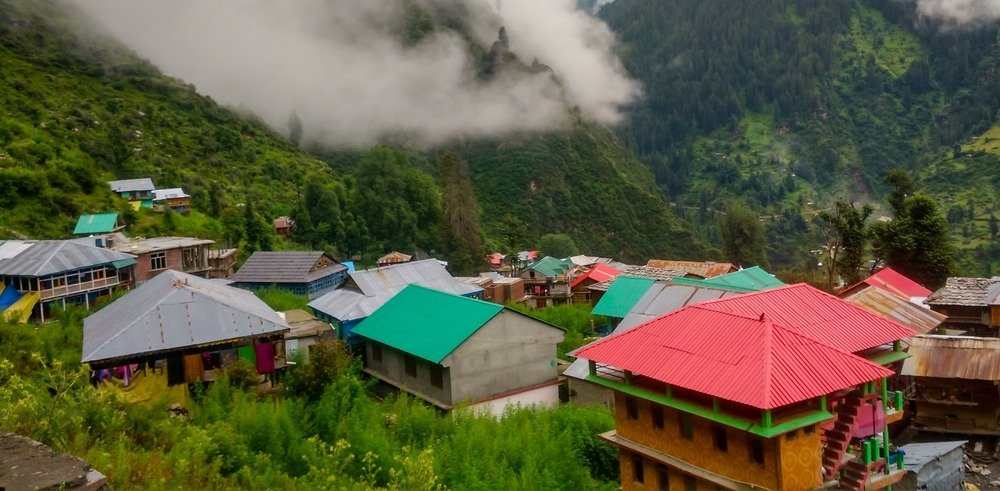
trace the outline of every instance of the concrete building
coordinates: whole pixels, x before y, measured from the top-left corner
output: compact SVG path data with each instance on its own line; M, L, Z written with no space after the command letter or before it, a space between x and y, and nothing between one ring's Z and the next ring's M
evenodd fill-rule
M209 272L212 268L209 262L209 250L215 241L188 237L159 237L144 239L131 239L121 234L116 234L114 240L109 242L109 248L119 252L129 253L137 257L136 271L135 276L136 284L141 284L169 269L207 278Z
M365 340L366 372L385 382L447 410L464 403L499 414L509 404L537 404L550 405L558 403L558 377L556 369L556 344L562 341L565 333L561 329L496 304L442 292L410 284L355 328L354 333Z

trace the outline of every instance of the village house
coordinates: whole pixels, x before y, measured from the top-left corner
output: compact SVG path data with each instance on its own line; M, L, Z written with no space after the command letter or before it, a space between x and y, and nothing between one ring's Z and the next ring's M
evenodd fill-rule
M232 286L252 290L257 290L274 287L313 299L342 285L348 276L346 267L321 251L258 251L253 253L236 273L231 276Z
M524 296L524 283L522 279L517 277L506 277L494 272L482 273L476 277L456 277L455 279L483 289L483 293L481 299L502 305L512 302L519 302Z
M124 222L119 218L119 214L114 212L108 212L110 213L86 214L80 216L74 229L73 234L79 236L102 235L109 234L123 230L125 226Z
M558 403L558 375L556 369L556 344L564 340L564 330L496 304L410 284L354 328L354 333L364 340L366 373L447 411L463 403L500 415L507 405L554 405Z
M853 285L847 287L840 291L838 296L845 298L856 292L869 287L877 288L914 303L921 303L933 292L922 285L891 268L887 267Z
M997 329L1000 325L1000 277L986 278L951 277L946 280L946 284L928 297L926 303L935 311L947 316L947 324L956 329L968 330L968 334L992 337L997 336Z
M924 431L947 433L990 435L1000 435L1000 389L1000 338L931 335L912 338L908 350L911 357L904 362L901 374L913 378L913 394L910 401L915 410L914 427Z
M153 209L157 211L163 211L168 208L175 212L187 215L190 213L190 206L191 196L185 193L182 188L170 188L166 189L158 189L153 191Z
M720 263L712 261L699 262L695 261L663 260L661 259L651 259L647 261L646 266L655 268L682 271L687 275L704 279L719 276L727 273L731 273L740 270L737 265L730 263Z
M285 216L279 216L272 221L273 228L277 234L283 237L287 238L291 236L293 225L293 221L289 217Z
M64 308L69 304L82 304L88 307L99 297L109 295L117 288L129 288L134 282L136 260L135 256L72 241L63 240L15 241L0 241L0 312L5 311L23 321L33 316L44 322L54 304Z
M852 289L853 292L845 296L840 294L844 300L875 314L883 316L900 324L908 327L918 334L928 334L938 333L942 324L947 319L944 315L913 303L897 295L876 287L867 287L860 289Z
M304 360L308 361L312 346L319 342L336 340L336 334L332 325L319 320L311 314L301 309L294 309L281 312L282 316L286 321L291 329L284 335L284 347L287 358L291 360L300 355Z
M208 259L210 268L208 274L208 278L230 278L235 272L235 268L237 257L237 249L233 248L225 249L210 249L208 252Z
M397 251L393 251L381 257L377 261L377 267L382 267L408 262L412 259L412 256Z
M909 329L860 309L806 285L791 285L691 305L581 348L574 354L588 363L587 380L615 391L615 429L600 436L619 448L622 489L730 489L734 490L765 489L807 490L839 485L844 490L882 489L900 480L906 472L887 465L886 450L891 448L887 429L890 399L894 404L893 417L898 420L901 395L888 392L888 379L894 372L885 366L907 357L899 349L899 341L913 334ZM859 455L854 448L867 449Z
M525 267L520 273L520 277L524 281L528 307L540 308L569 303L572 299L572 293L570 288L571 274L576 268L570 261L562 260L547 256Z
M137 256L137 263L135 273L136 284L142 284L158 274L169 269L203 277L207 277L211 267L209 260L210 247L214 244L212 240L182 237L129 238L117 233L112 242L107 247L116 251L127 253Z
M358 342L352 334L353 328L408 285L415 284L441 291L474 298L482 298L483 288L463 282L452 277L441 263L434 259L402 263L389 266L351 272L343 287L328 293L310 302L309 306L318 317L334 324L339 339L346 341L349 345L356 346Z
M108 183L113 191L121 197L131 202L134 209L147 208L152 208L154 195L153 194L155 187L150 178L136 178L138 179L115 180Z
M150 280L84 320L82 362L88 364L101 377L101 370L119 367L148 367L155 373L165 373L167 386L215 380L223 368L241 359L251 362L262 377L284 366L283 335L290 329L285 320L252 293L189 274L168 270Z
M614 267L604 263L593 264L584 272L577 275L570 283L570 287L573 299L573 303L591 303L592 297L592 292L588 288L589 286L618 277L622 272Z

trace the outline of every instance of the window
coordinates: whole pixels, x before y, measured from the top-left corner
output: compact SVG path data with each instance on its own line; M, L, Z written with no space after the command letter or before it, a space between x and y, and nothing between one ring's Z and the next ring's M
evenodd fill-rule
M714 445L717 450L724 452L728 450L728 443L727 432L725 427L716 425L717 426L713 426L713 435Z
M166 268L166 261L165 252L158 252L150 254L150 269L154 271L164 269Z
M696 478L690 475L684 475L684 485L686 491L697 491L698 485L697 487L697 482Z
M443 368L439 365L432 365L430 371L430 381L432 386L440 389L443 388Z
M679 415L679 421L680 431L682 438L690 440L693 439L693 425L691 416L689 414L681 412Z
M652 423L654 428L662 430L664 427L664 419L663 410L662 406L656 405L651 405L650 410Z
M411 377L416 377L416 359L412 356L406 355L404 359L405 369L406 374Z
M637 454L633 454L632 458L633 470L633 479L636 483L640 483L640 484L644 482L644 464L642 456Z
M764 465L764 446L763 441L761 438L750 436L748 444L750 459L753 462L762 466Z
M786 439L787 441L791 441L797 439L798 435L798 434L797 430L793 430L787 433L786 434Z
M663 491L669 491L669 469L665 465L661 464L657 464L657 468L658 490Z
M803 434L808 435L815 433L816 426L814 425L810 425L803 428Z
M381 364L383 360L382 355L382 350L381 345L377 343L373 343L371 346L372 355L372 359L374 363Z
M627 416L629 420L634 420L638 419L638 402L634 397L630 396L626 396L625 403Z

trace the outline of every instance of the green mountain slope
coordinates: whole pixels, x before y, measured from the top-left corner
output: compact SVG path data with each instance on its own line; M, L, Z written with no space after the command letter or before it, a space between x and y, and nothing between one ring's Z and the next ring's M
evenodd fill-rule
M648 96L633 108L627 131L672 201L703 210L717 208L730 199L744 200L764 217L779 217L770 223L772 263L782 267L799 266L816 245L807 220L816 207L827 207L835 197L878 203L885 191L882 175L891 168L904 167L917 175L919 184L947 204L955 199L954 193L975 195L981 203L997 209L998 191L977 183L996 182L997 167L973 165L964 184L949 187L931 162L952 160L953 149L991 127L1000 104L1000 47L997 24L971 29L945 29L917 15L911 3L888 0L810 0L739 2L720 0L681 0L670 4L616 0L599 13L621 37L626 67L644 82ZM711 213L702 213L706 233L715 228Z

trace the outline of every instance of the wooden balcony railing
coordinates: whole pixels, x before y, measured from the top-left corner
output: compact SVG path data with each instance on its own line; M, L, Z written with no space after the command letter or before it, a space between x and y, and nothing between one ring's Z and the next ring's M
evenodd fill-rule
M54 298L58 298L91 291L115 286L121 283L118 277L107 277L105 278L69 285L65 285L39 291L41 301Z

